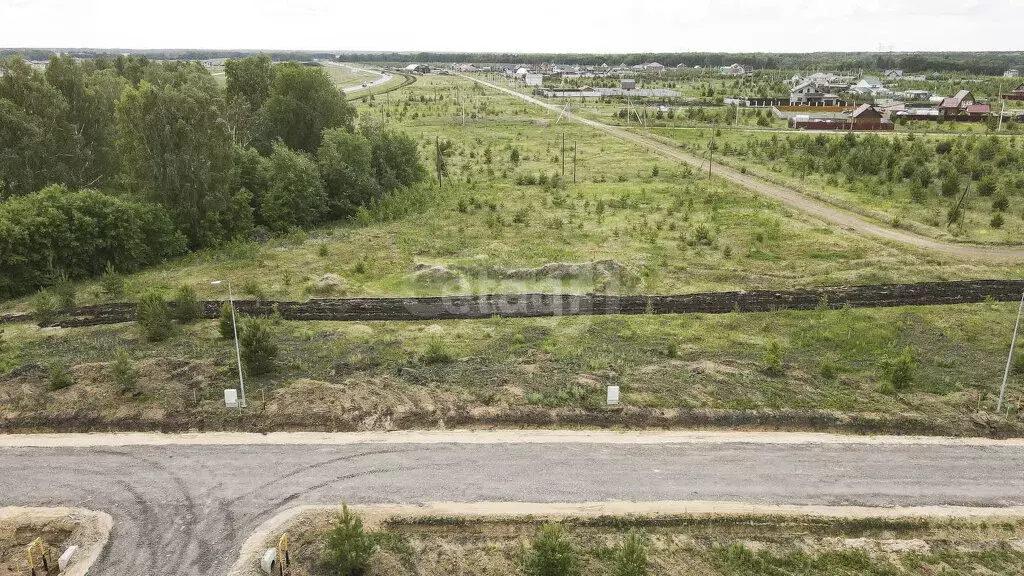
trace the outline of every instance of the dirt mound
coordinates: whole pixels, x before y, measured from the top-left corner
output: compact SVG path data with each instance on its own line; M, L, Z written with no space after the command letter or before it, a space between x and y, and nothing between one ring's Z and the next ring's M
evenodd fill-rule
M554 262L531 268L508 268L490 265L457 265L452 267L467 275L482 275L492 279L529 281L546 280L570 280L588 282L601 286L612 285L632 285L638 281L637 275L620 262L613 260L599 260L588 262Z
M343 295L347 293L347 284L341 277L336 274L329 273L317 278L312 278L306 287L308 293L320 295Z
M459 274L442 265L418 263L412 267L414 280L418 282L425 283L441 282L453 280L459 277Z

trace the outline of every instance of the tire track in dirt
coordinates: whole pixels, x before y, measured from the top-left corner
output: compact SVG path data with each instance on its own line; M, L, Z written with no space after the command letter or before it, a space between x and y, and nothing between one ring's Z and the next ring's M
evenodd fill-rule
M795 190L759 179L717 163L714 167L719 177L803 212L833 226L881 239L961 258L1001 262L1014 262L1024 260L1024 247L984 246L948 243L914 234L864 219L857 215L821 201L810 198ZM458 74L463 77L498 91L508 94L585 125L640 146L673 160L678 161L700 168L704 160L651 138L567 112L560 107L474 77Z

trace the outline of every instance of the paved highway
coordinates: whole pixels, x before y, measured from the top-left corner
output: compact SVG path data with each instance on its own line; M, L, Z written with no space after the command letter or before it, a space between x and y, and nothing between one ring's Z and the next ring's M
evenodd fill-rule
M996 506L1024 504L1024 448L1019 444L861 444L821 442L734 442L628 443L628 434L613 444L566 440L529 443L338 443L311 445L162 445L51 447L0 446L0 505L79 506L110 512L116 522L110 545L94 568L93 574L136 575L225 574L247 535L264 520L297 504L369 503L449 501L504 501L571 502L617 500L708 500L758 503L886 506L953 505Z
M394 77L393 75L380 71L361 68L346 64L332 61L324 61L326 64L339 67L345 68L355 72L363 72L371 74L376 74L380 77L372 81L365 83L365 86L361 83L349 86L343 87L342 91L347 94L358 91L367 90L384 84L391 81Z

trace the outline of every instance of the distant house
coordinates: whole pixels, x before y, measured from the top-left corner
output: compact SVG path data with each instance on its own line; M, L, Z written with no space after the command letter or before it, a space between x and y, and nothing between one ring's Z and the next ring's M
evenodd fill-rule
M636 79L623 78L620 82L620 90L636 90Z
M530 73L530 71L525 67L520 67L515 71L514 75L517 77L521 78L525 78L526 75Z
M666 67L656 62L651 62L643 65L643 69L648 72L659 74L663 73Z
M870 77L865 77L857 83L850 87L849 91L862 94L872 94L884 88L878 78Z
M955 96L943 99L938 108L941 116L951 117L956 116L967 110L968 106L975 104L975 99L972 93L967 90L960 90Z
M1017 69L1010 69L1005 72L1004 73L1004 77L1012 78L1016 78L1020 76L1019 70Z
M794 87L790 93L790 106L834 106L838 105L838 96L831 94L822 93L814 82L808 80Z
M430 67L422 64L410 64L403 69L406 71L412 73L422 74L426 74L430 72Z
M851 121L854 129L861 129L875 126L883 122L883 113L876 108L868 104L863 104L854 111L851 115Z
M1003 99L1011 100L1024 101L1024 82L1015 88L1012 92L1003 95Z
M920 101L929 100L932 96L932 92L925 90L915 90L907 90L902 93L903 98L910 100L922 100Z
M475 65L471 64L463 64L458 66L458 71L464 73L468 73L480 71Z
M899 69L892 69L890 70L885 70L883 74L883 78L894 80L903 79L904 75L903 70Z
M741 76L752 73L752 67L747 66L735 63L730 66L724 66L719 68L719 73L723 75Z
M524 80L526 86L533 86L538 87L542 86L543 82L543 74L534 74L530 73L525 75Z
M967 106L966 111L969 118L976 119L981 119L990 115L991 109L988 104L974 104Z

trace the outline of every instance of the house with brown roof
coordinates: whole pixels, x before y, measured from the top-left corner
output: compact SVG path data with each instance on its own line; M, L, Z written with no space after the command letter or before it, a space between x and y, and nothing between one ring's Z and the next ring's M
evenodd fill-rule
M852 130L881 130L892 129L892 125L890 121L885 118L883 112L877 108L869 104L863 104L852 112L850 121L852 125Z
M954 117L963 112L966 112L968 107L975 104L975 99L972 93L967 90L960 90L955 96L943 99L939 106L940 115L948 117Z
M989 116L991 112L991 107L987 104L974 104L968 106L966 110L968 117L979 120Z
M1024 101L1024 83L1022 83L1009 93L1003 94L1003 99L1010 100Z

